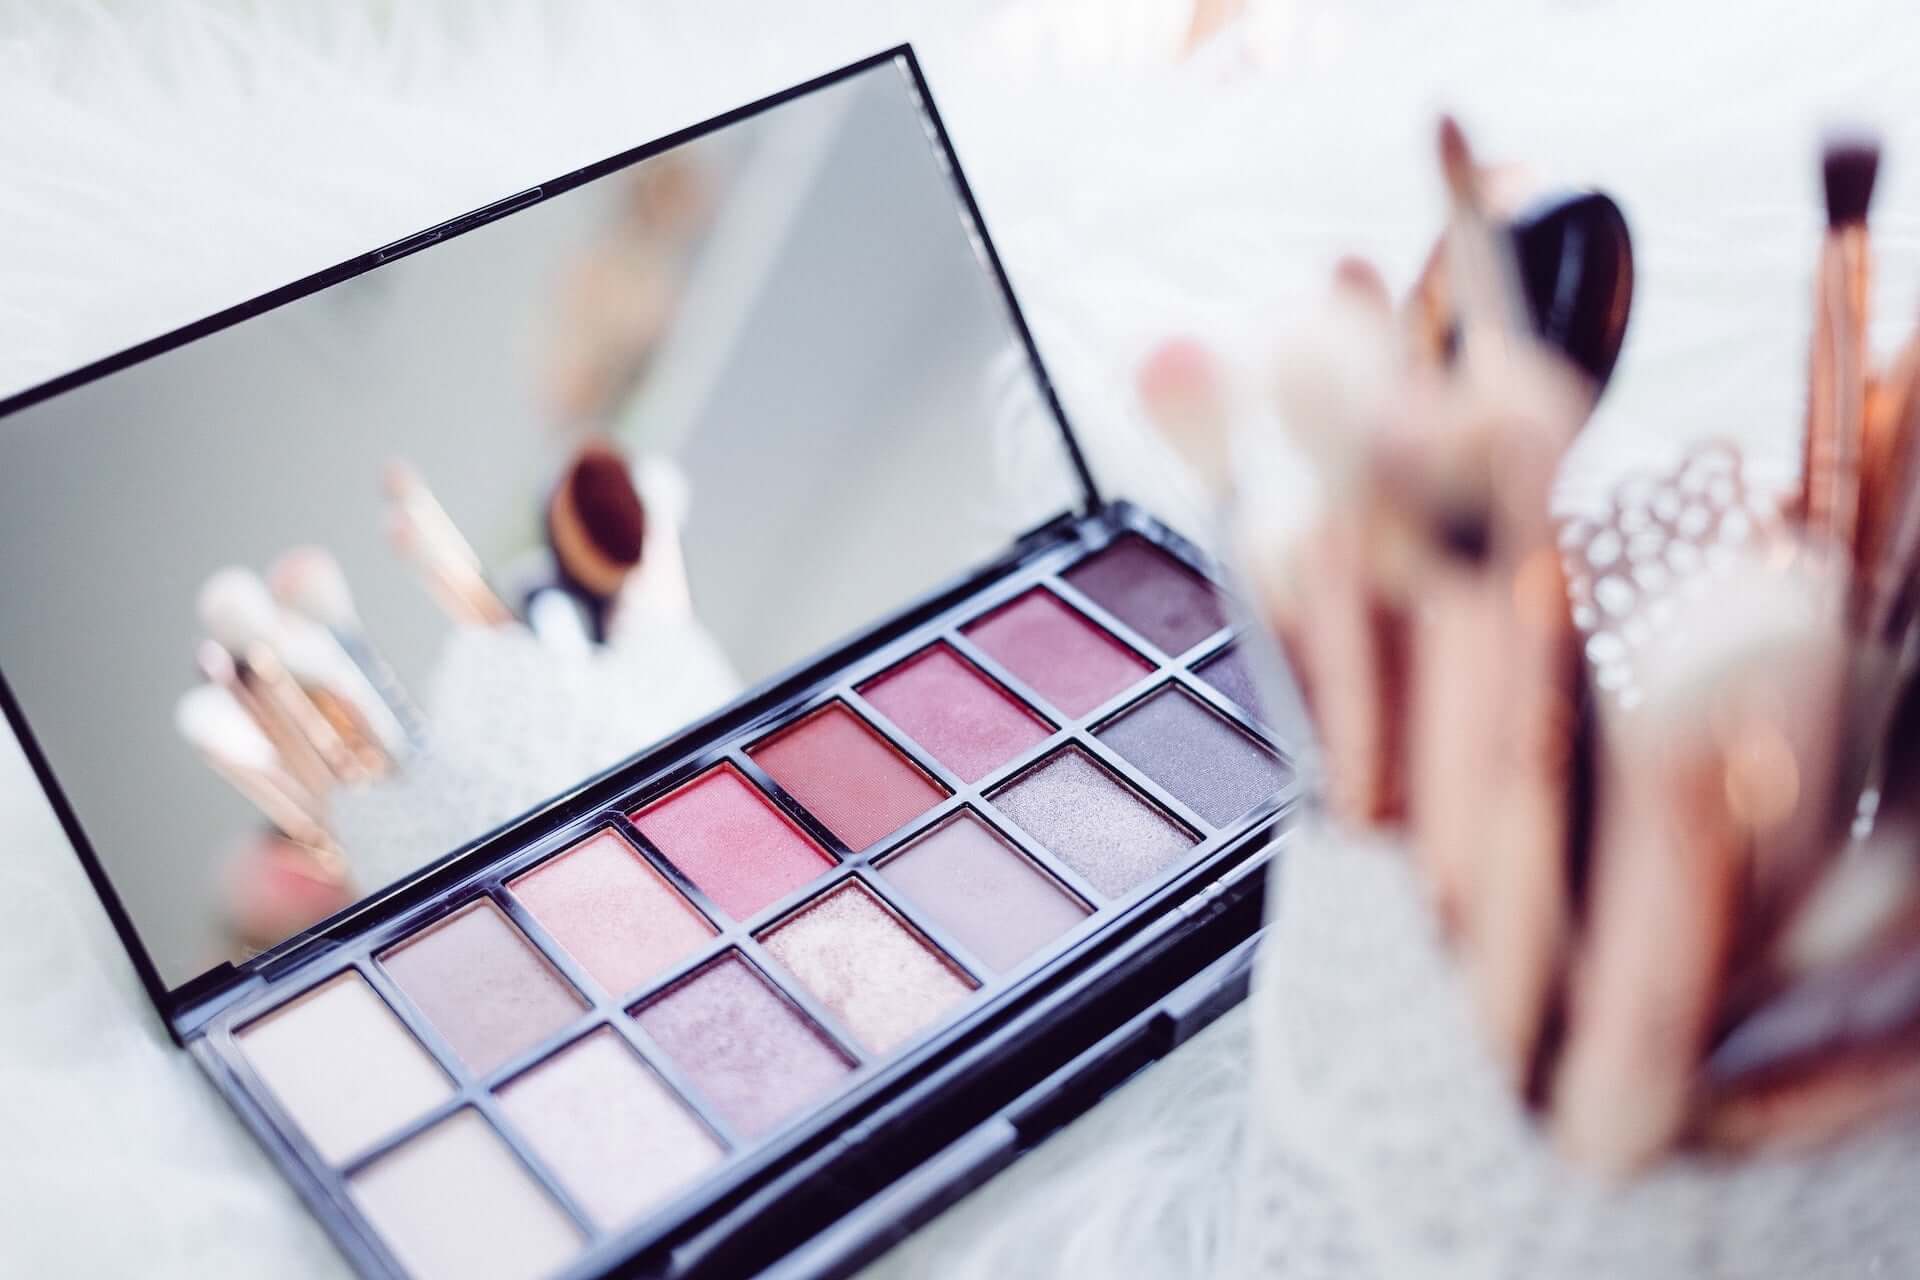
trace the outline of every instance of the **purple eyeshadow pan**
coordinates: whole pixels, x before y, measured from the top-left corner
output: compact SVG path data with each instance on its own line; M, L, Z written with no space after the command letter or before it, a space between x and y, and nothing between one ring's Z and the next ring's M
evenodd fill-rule
M1070 584L1169 655L1177 655L1220 630L1226 623L1214 586L1138 535L1128 535L1063 574Z
M1099 739L1215 827L1226 826L1275 794L1288 774L1278 758L1184 690L1170 684L1128 709L1098 730Z
M852 1069L852 1064L737 953L730 953L634 1011L637 1022L715 1110L744 1137L759 1137L834 1090Z

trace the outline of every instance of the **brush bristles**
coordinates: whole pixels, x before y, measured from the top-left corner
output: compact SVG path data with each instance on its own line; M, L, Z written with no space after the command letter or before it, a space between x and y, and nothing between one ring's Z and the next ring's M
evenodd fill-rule
M1829 228L1835 229L1865 222L1872 196L1879 158L1879 143L1871 137L1851 136L1828 141L1823 153L1823 178Z
M331 553L320 547L300 547L284 553L271 568L267 579L273 596L285 607L337 632L350 633L360 630L357 614L345 575L338 561Z

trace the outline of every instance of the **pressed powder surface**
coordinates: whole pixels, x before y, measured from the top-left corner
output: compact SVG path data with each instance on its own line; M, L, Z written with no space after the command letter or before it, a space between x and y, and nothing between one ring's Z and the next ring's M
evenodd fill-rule
M1048 758L991 796L994 804L1037 841L1106 896L1120 896L1181 858L1196 842L1192 836L1078 748L1067 748Z
M862 850L944 800L946 793L862 720L840 703L832 703L750 749L749 755L785 790L852 850Z
M636 1020L706 1100L740 1134L753 1138L765 1133L832 1091L853 1068L846 1058L736 953L731 953L635 1011Z
M1244 710L1256 716L1263 714L1252 674L1241 651L1236 647L1212 658L1195 668L1196 673L1210 685Z
M581 966L609 992L620 995L672 966L706 943L715 934L711 925L618 833L607 829L511 882L513 893Z
M1151 668L1133 652L1049 591L1037 588L964 628L970 640L1069 716L1082 716L1142 678Z
M451 1082L372 988L356 973L348 971L288 1003L235 1034L246 1059L326 1161L339 1164L451 1095Z
M651 843L723 909L737 919L744 919L827 871L833 864L831 858L732 767L720 766L704 774L634 815L634 822Z
M484 1075L577 1017L585 1005L491 901L482 900L414 936L381 956L381 964L474 1073Z
M1011 969L1085 919L1090 910L978 818L962 813L888 858L878 871L888 882L900 888L918 909L988 966L1001 973Z
M569 1192L601 1227L615 1228L665 1201L721 1160L721 1150L713 1136L616 1032L603 1027L515 1079L498 1093L507 1116Z
M1098 738L1217 828L1227 825L1273 795L1287 776L1281 761L1184 690L1169 686L1150 696L1099 730Z
M582 1240L570 1218L548 1197L479 1114L466 1107L356 1174L349 1182L352 1196L413 1280L525 1280L549 1274L576 1254Z
M1219 600L1212 585L1139 536L1127 536L1062 575L1074 587L1168 654L1178 655L1226 625Z
M862 695L925 750L964 781L971 783L1050 736L1051 728L1009 694L944 645L935 645L861 688Z
M849 882L809 904L764 937L765 948L831 1011L862 1045L873 1052L887 1052L915 1036L968 996L972 988L956 969L904 925L860 883Z

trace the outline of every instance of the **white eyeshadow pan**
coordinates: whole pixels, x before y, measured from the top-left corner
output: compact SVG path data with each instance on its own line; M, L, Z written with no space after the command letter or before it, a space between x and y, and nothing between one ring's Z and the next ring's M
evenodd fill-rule
M294 999L236 1033L235 1038L251 1067L325 1160L337 1165L451 1096L451 1082L391 1010L358 973L349 970Z
M351 1195L412 1280L529 1280L549 1274L576 1255L582 1236L566 1213L544 1192L477 1111L464 1107L350 1178Z

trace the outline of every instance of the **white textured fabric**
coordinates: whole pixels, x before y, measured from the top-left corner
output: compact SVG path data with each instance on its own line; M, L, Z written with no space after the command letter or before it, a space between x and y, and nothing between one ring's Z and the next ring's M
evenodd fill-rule
M1606 1187L1567 1170L1507 1092L1473 1032L1466 996L1444 959L1436 929L1401 850L1304 831L1288 852L1271 906L1274 926L1262 956L1251 1013L1257 1044L1237 1271L1289 1280L1391 1280L1398 1277L1681 1280L1703 1277L1907 1276L1920 1274L1920 1218L1912 1211L1911 1190L1920 1184L1920 1121L1889 1127L1818 1154L1737 1162L1678 1159L1621 1188Z
M1605 184L1625 201L1640 253L1636 320L1614 387L1584 445L1573 500L1603 492L1608 477L1701 436L1732 435L1779 465L1792 456L1818 208L1812 147L1819 121L1855 109L1884 125L1891 149L1875 211L1881 344L1901 336L1920 286L1920 114L1911 109L1917 15L1909 3L1678 6L1652 1L1422 5L1391 0L1254 0L1252 16L1187 65L1168 64L1190 8L1183 0L1065 0L769 6L732 1L354 0L311 6L238 0L0 0L0 393L15 390L554 173L903 39L913 38L1052 372L1105 484L1191 527L1190 507L1131 403L1130 370L1148 342L1169 330L1251 335L1315 290L1337 252L1366 251L1406 283L1438 226L1441 203L1428 149L1430 112L1443 102L1461 110L1489 154L1535 157L1553 174ZM342 1266L288 1190L158 1026L23 760L5 750L0 776L0 1275L336 1275ZM1353 1137L1385 1164L1389 1181L1370 1191L1333 1120L1370 1093L1325 1102L1326 1129L1276 1132L1289 1145L1258 1218L1233 1216L1246 1015L1238 1012L1040 1155L1005 1175L881 1266L883 1275L1193 1275L1226 1270L1258 1226L1270 1275L1428 1275L1417 1240L1484 1227L1514 1202L1475 1199L1480 1166L1426 1158L1460 1148ZM1700 1181L1673 1184L1671 1217L1740 1227L1790 1222L1795 1181L1757 1179L1731 1218ZM1299 1017L1412 977L1384 960L1368 986L1310 988L1325 966L1276 977L1270 995L1295 984ZM1384 1097L1351 1120L1451 1133L1452 1098ZM1385 1190L1459 1214L1445 1230L1430 1218L1366 1254ZM1276 1109L1296 1090L1327 1089L1330 1056L1315 1052L1260 1077L1257 1093ZM1705 1275L1810 1275L1784 1241L1702 1266ZM1351 936L1331 917L1285 939L1309 952ZM1526 1255L1505 1255L1490 1274L1531 1274ZM1863 1157L1841 1180L1890 1176ZM1561 1215L1553 1238L1576 1242L1582 1231ZM1356 1026L1327 1042L1366 1051ZM1347 898L1362 925L1375 904ZM1323 1253L1352 1265L1307 1269ZM1914 1273L1899 1257L1877 1274Z

